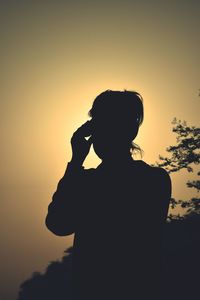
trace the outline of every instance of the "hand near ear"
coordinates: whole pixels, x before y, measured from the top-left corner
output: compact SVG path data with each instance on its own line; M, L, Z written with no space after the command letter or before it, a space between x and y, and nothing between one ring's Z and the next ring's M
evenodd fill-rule
M79 166L81 166L89 152L92 142L92 135L91 137L92 132L91 121L88 121L85 123L76 130L73 135L71 139L72 153L72 158L71 162ZM85 137L87 137L90 136L88 140L85 139Z

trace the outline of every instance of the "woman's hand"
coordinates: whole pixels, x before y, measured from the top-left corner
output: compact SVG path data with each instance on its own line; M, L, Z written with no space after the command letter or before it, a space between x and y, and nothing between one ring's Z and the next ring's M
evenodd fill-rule
M91 121L88 121L85 123L75 131L71 139L72 153L72 158L71 163L73 163L80 166L82 165L85 159L89 152L91 144L92 144L92 138L91 133L92 135ZM87 137L89 136L91 137L87 140L84 138Z

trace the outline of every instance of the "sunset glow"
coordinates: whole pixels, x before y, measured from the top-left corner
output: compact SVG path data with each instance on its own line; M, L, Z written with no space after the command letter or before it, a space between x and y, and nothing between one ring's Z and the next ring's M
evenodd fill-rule
M1 57L1 124L3 129L1 153L1 201L2 205L1 228L4 241L1 266L3 270L2 300L14 300L20 283L37 270L41 271L47 266L48 262L60 257L65 249L72 244L73 237L61 238L54 236L45 228L44 221L48 205L59 180L63 176L67 163L71 158L70 138L75 130L89 118L87 114L95 97L104 90L137 90L144 99L144 122L135 141L144 151L144 160L148 163L155 163L160 153L164 156L166 147L176 142L171 123L174 117L186 121L192 125L198 125L200 103L198 95L199 83L199 5L198 1L176 1L171 2L145 1L127 1L123 4L119 1L82 1L75 2L61 1L48 1L47 5L41 2L9 3L3 0L0 5L2 50ZM191 192L184 186L189 175L185 172L173 176L173 196L179 198L188 198ZM92 150L84 164L86 168L95 167L101 162ZM9 261L3 260L6 255Z

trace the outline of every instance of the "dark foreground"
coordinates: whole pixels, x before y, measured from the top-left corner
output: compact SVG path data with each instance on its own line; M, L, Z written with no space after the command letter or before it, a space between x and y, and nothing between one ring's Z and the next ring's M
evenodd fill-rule
M199 284L200 280L200 215L196 215L183 220L174 220L169 223L166 223L163 245L163 276L162 280L163 288L166 292L161 300L187 300L200 300L200 294ZM42 300L46 299L51 300L72 300L71 291L72 249L67 249L61 261L56 261L49 264L44 274L36 272L32 274L32 277L21 284L19 293L18 300ZM105 295L105 300L107 300L107 296Z

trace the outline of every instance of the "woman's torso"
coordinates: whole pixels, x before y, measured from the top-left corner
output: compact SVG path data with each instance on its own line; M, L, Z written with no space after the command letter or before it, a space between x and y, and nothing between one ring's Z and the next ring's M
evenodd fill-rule
M84 178L81 184L82 192L82 196L78 203L77 228L75 235L73 260L74 268L74 288L77 295L75 299L107 299L106 294L109 299L121 295L122 299L130 298L137 295L137 299L144 299L147 291L149 295L154 294L154 298L159 285L160 271L160 265L162 222L160 217L161 203L155 196L156 186L157 184L154 169L142 161L134 161L130 164L119 168L110 168L101 165L96 169L86 170Z

